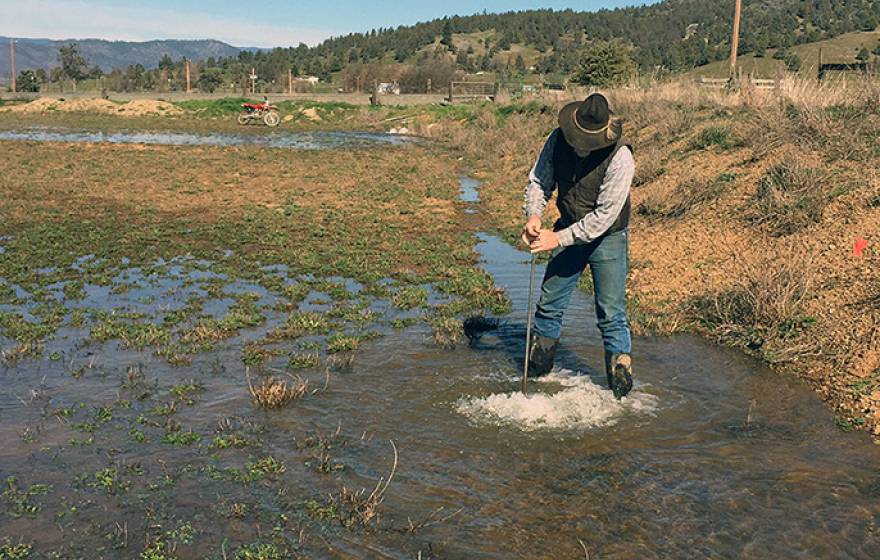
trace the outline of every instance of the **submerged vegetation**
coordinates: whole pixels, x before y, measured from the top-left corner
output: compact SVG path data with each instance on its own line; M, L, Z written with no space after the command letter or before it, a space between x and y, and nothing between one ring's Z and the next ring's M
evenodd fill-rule
M471 227L458 203L458 160L429 146L322 151L205 147L128 146L3 142L5 170L30 170L24 183L12 172L0 181L0 369L23 396L13 408L21 406L19 455L3 466L8 479L0 500L0 526L21 518L74 531L89 526L90 535L61 544L49 532L32 541L3 541L2 558L26 558L34 549L40 553L122 555L154 560L191 557L256 559L309 557L300 551L306 534L326 535L378 524L388 480L374 492L349 490L365 483L362 476L347 481L346 456L373 448L369 439L343 447L339 433L322 444L279 454L276 422L321 399L322 391L339 382L338 375L357 375L359 356L370 343L397 328L423 329L429 345L428 324L439 317L454 330L472 310L504 310L510 303L477 263ZM198 117L229 113L240 100L188 106L189 116L125 120L128 128L146 122L222 128L225 123ZM241 417L219 417L210 411L220 385L235 388L230 398L243 409ZM216 509L185 520L186 502L177 496L228 497ZM46 453L89 466L70 470L57 465L36 475L25 463ZM240 522L273 528L230 543L224 533ZM113 523L102 510L128 510L142 505L145 512ZM351 107L306 104L320 115L353 113ZM26 373L38 363L53 369L46 386ZM90 115L85 126L106 126L114 118ZM319 477L302 484L303 494L288 491L302 476ZM74 123L74 113L60 117Z

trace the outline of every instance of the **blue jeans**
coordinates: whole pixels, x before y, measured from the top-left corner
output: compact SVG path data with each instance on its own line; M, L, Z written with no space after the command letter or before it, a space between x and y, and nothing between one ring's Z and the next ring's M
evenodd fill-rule
M631 333L627 316L625 289L628 271L628 232L625 230L606 235L589 244L569 246L553 256L548 264L543 282L541 296L536 310L534 327L537 334L552 339L560 339L563 314L571 299L571 295L587 265L590 266L595 292L595 306L599 329L603 337L605 352L613 354L631 354Z

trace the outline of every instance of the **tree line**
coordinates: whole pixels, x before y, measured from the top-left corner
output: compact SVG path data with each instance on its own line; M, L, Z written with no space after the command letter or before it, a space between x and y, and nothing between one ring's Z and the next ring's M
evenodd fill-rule
M492 72L506 76L553 75L579 82L600 85L625 79L638 72L656 75L676 73L728 57L734 0L668 0L652 5L588 12L541 10L448 17L414 25L378 29L331 38L312 48L306 45L253 52L243 50L237 56L196 61L191 65L193 85L204 91L213 91L222 85L245 87L252 68L260 78L260 91L284 91L289 69L294 76L311 75L329 83L335 75L346 89L365 88L373 81L401 81L406 89L441 88L463 73ZM740 53L764 57L770 48L792 70L798 70L801 61L789 50L796 45L832 38L848 32L875 30L880 22L880 0L744 0ZM23 89L34 82L104 77L109 89L182 89L183 61L173 61L166 56L154 70L136 64L105 75L99 68L89 68L72 44L59 52L59 67L49 72L18 79ZM515 45L526 45L538 54L527 64L521 53L514 56ZM863 59L871 58L870 52L858 54ZM461 35L477 39L461 40Z

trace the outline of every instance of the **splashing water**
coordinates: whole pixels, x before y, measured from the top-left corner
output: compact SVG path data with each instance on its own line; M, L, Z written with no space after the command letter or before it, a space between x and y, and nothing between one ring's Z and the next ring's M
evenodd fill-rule
M482 398L465 398L456 403L456 410L474 421L514 425L525 431L588 429L613 425L620 421L627 413L652 414L657 408L657 398L653 395L637 390L621 401L616 400L610 390L593 383L589 376L563 369L555 371L537 381L539 387L552 390L555 386L563 389L553 392L536 392L526 396L519 392L495 394Z

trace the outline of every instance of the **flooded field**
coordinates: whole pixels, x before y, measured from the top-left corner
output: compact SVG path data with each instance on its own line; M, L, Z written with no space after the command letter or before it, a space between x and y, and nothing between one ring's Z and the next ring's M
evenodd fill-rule
M95 132L87 131L67 130L55 127L35 127L21 130L0 130L0 141L63 142L182 146L259 146L268 148L323 149L355 148L382 145L401 145L414 140L405 136L369 132L331 131L298 132L278 131L274 134L188 133L168 131L155 132L137 131Z
M429 231L433 252L475 242L475 273L466 273L441 260L417 274L420 252L400 253L407 270L379 278L380 267L355 260L342 267L303 259L300 266L273 263L249 269L237 260L256 243L224 229L220 238L237 246L207 257L195 255L142 259L90 253L23 271L10 266L22 251L22 235L0 238L0 264L18 279L0 278L0 347L5 351L0 371L0 474L5 483L0 501L0 558L267 559L294 558L428 559L585 558L693 558L877 558L880 554L880 451L859 434L840 434L828 411L806 387L773 374L752 360L689 336L636 339L636 389L621 403L603 386L602 351L589 296L577 292L567 317L559 368L527 398L517 393L523 350L529 256L488 234L463 230L455 215L479 211L478 183L466 179L444 190L434 184L431 197L461 198L446 225L457 234ZM257 407L249 389L272 377L302 391L283 408ZM483 312L498 319L497 326L469 342L455 339L449 320ZM405 188L395 201L405 215L421 215L421 207L408 208ZM383 235L418 234L397 223ZM406 162L418 161L419 152L400 152ZM324 217L299 206L304 220ZM482 284L485 273L504 295ZM260 235L274 256L281 249ZM337 274L365 269L374 274ZM372 149L361 157L380 159Z

